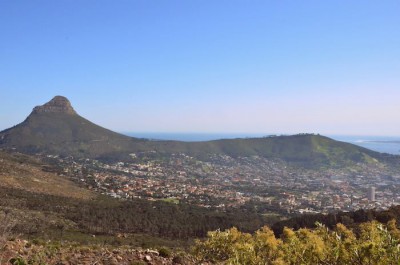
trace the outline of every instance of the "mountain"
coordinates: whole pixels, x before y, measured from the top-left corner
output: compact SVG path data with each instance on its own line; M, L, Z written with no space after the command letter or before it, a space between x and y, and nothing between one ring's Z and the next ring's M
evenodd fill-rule
M345 166L360 162L373 163L383 161L386 156L376 152L351 144L337 141L320 135L304 134L289 136L275 136L259 138L229 139L201 142L155 141L130 137L110 131L95 124L80 116L73 108L67 98L58 95L42 106L35 107L25 121L13 127L0 132L0 148L7 149L15 149L21 152L30 153L36 153L41 152L66 156L71 155L79 157L93 158L105 160L129 160L129 154L140 152L151 152L155 157L160 157L174 153L184 153L207 161L212 154L228 155L232 157L247 156L260 156L268 158L279 159L295 164L308 167L335 166Z
M138 141L136 139L116 133L96 125L77 114L66 97L57 96L44 105L35 107L32 112L25 121L9 129L0 132L0 148L14 148L22 152L32 153L41 152L64 155L72 155L92 157L97 157L109 153L118 152L129 148L132 143Z

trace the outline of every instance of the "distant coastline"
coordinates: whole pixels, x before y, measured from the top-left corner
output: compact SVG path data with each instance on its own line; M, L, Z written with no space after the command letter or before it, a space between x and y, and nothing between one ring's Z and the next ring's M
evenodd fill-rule
M265 137L271 135L276 135L273 133L224 133L168 133L146 132L123 132L123 134L134 137L143 138L154 140L168 140L192 142L205 141L224 139L246 138ZM357 136L335 135L326 135L329 137L336 140L350 143L372 150L385 153L400 155L400 137L370 136Z
M380 136L335 136L331 135L330 137L336 140L347 142L372 150L384 153L400 155L400 137Z
M380 143L395 144L400 144L400 141L396 141L388 140L384 141L378 140L366 140L362 141L362 140L359 142L364 143Z

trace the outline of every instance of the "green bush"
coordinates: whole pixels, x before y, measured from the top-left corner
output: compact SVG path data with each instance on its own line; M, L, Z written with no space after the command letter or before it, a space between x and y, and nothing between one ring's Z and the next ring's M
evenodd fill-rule
M162 257L167 258L171 257L172 252L171 251L169 248L163 247L158 250L159 251L159 255Z
M10 264L15 265L27 265L26 261L21 257L16 257L18 258L12 258L9 260Z

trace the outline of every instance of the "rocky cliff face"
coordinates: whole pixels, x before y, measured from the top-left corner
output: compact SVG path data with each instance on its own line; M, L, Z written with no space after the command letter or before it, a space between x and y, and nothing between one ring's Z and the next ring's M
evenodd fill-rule
M52 100L41 106L38 106L34 108L32 113L59 113L76 114L76 113L68 99L62 96L55 96Z

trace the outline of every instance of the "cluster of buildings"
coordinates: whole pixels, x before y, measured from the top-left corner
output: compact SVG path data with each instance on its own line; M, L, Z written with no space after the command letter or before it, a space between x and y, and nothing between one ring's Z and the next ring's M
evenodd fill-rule
M325 213L335 211L349 211L365 208L385 209L394 204L400 204L400 174L393 170L378 164L367 165L363 164L357 165L357 170L350 168L343 168L324 170L316 170L292 167L283 161L267 159L259 156L234 158L224 155L211 155L203 161L194 158L182 153L159 159L148 159L145 153L131 154L132 159L131 163L121 162L110 164L88 159L78 160L67 158L49 157L57 160L57 164L62 166L63 174L82 183L91 189L116 198L130 199L135 198L145 198L151 200L164 200L176 203L184 202L205 207L213 207L223 209L251 204L261 211L266 212L278 212L283 214L304 213Z

